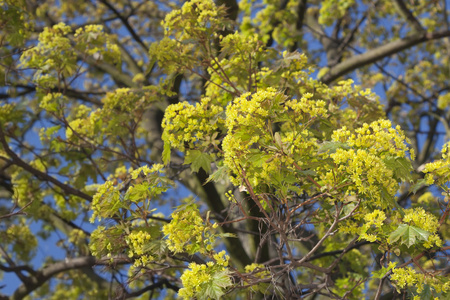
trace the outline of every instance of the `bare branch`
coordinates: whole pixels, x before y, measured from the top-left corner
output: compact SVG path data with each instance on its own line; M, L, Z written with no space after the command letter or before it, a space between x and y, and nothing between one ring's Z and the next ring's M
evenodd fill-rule
M412 47L419 44L433 40L450 37L450 30L436 32L411 35L402 39L391 42L368 51L362 54L354 56L336 65L329 70L327 74L325 74L321 80L326 84L328 84L340 77L356 69L364 66L386 57L397 53L401 51Z
M34 168L21 159L9 146L6 140L4 131L1 125L0 127L0 144L3 146L4 150L16 165L22 168L36 177L44 181L49 182L60 188L67 193L72 195L77 196L90 202L92 201L92 197L86 194L80 190L76 189L69 185L61 182L49 175Z
M87 267L90 268L96 265L105 265L110 263L110 258L104 259L97 259L92 256L84 256L86 257L69 258L52 264L40 271L38 271L33 275L28 277L27 283L20 286L14 293L11 297L11 300L17 300L22 299L33 291L40 287L48 280L59 273L71 270L85 268ZM114 263L119 264L128 263L128 258L117 257Z
M127 29L130 33L133 38L135 39L138 44L142 46L143 49L147 52L149 51L148 47L135 31L131 26L129 22L128 21L128 16L126 17L120 14L120 13L112 4L105 0L101 0L100 2L104 4L106 6L117 15L117 17L121 20L123 24Z
M403 0L394 0L393 3L397 10L400 15L407 20L408 23L418 32L424 32L425 30L420 23L414 16L410 10L407 7Z

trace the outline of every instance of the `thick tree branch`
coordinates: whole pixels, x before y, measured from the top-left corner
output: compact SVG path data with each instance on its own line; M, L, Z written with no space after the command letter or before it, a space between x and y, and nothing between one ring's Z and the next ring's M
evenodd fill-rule
M417 45L426 42L446 37L450 37L450 30L446 30L444 31L412 35L396 41L388 43L359 55L354 56L336 65L329 70L328 73L323 76L322 82L328 84L340 77L358 68L360 68L376 61Z
M20 286L14 293L11 297L11 300L17 300L22 299L29 294L44 284L48 280L59 273L71 270L85 268L90 268L96 265L104 265L109 264L109 258L104 260L99 260L92 256L84 256L86 257L81 257L69 259L66 258L64 261L56 262L45 268L40 271L35 272L33 276L28 277L28 283ZM116 263L126 263L128 260L118 258L118 262L117 260Z
M307 9L307 0L301 0L298 5L297 8L297 15L296 30L300 32L301 31L304 24L305 16ZM299 41L297 41L290 47L289 51L294 52L299 46Z
M93 67L98 69L106 73L111 76L114 81L118 84L122 84L123 86L130 87L138 87L136 83L132 81L132 77L123 72L118 68L110 64L103 62L97 61L94 59L90 57L83 58L87 63Z

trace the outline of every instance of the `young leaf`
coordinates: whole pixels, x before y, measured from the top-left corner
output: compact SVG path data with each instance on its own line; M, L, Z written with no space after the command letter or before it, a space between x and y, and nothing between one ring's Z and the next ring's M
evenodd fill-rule
M282 148L282 144L281 137L279 133L280 132L275 132L274 137L275 141L277 145L280 149Z
M194 172L198 172L201 167L205 172L210 173L211 171L211 162L215 161L214 160L208 153L205 153L198 150L193 150L189 151L185 158L184 164L191 164L191 170Z
M400 180L402 180L410 182L412 181L412 177L411 173L413 170L413 168L410 161L409 160L405 158L399 157L387 156L383 161L386 166L394 172L394 177Z
M162 154L162 158L164 165L168 165L169 161L170 163L171 147L170 143L168 140L167 133L164 131L162 135L162 139L164 142L163 150Z
M211 181L217 182L224 179L226 177L228 168L225 166L220 166L215 172L211 174L210 175L204 184L205 184Z
M229 276L227 271L222 271L214 274L212 278L207 284L206 288L205 289L204 299L219 299L224 295L224 291L223 289L231 285L232 284Z
M419 179L415 184L410 187L409 191L413 193L414 194L416 194L417 191L423 187L427 186L426 181L425 179Z
M417 227L405 224L401 224L389 237L389 242L392 244L400 239L401 244L405 245L409 248L417 242L415 241L425 241L429 238L430 233Z
M351 148L345 143L339 142L324 141L320 146L318 150L318 154L322 154L328 152L329 152L329 154L335 153L338 148L349 149Z
M171 151L171 147L169 142L164 141L164 146L162 154L162 158L164 165L168 165L170 161Z

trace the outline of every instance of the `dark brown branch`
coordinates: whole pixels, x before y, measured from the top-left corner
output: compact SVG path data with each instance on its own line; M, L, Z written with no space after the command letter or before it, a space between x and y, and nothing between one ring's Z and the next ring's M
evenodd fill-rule
M107 1L105 0L101 0L100 2L102 3L110 9L113 13L117 15L117 17L121 20L123 24L127 29L130 33L131 35L136 41L139 45L141 45L145 52L148 52L148 47L135 31L131 26L129 22L128 21L128 17L123 17L125 16L121 15L119 11L117 11L115 7Z
M164 287L164 286L175 291L176 293L180 289L179 287L173 284L168 280L167 279L163 279L153 284L141 289L141 290L136 291L126 294L125 299L134 298L140 296L145 293L156 289L160 289Z
M353 249L358 248L364 245L366 245L372 243L368 241L364 241L362 242L356 243L352 245L348 248L343 250L338 250L321 253L310 257L307 261L310 261L324 257L329 256L339 255L345 251L347 252L352 250Z
M439 119L432 117L434 116L429 116L429 122L428 124L429 128L429 132L426 139L423 144L422 149L418 155L417 158L418 165L422 165L422 164L426 163L427 159L429 159L429 156L433 149L433 147L436 141L435 139L437 138L436 134L437 127L439 123ZM435 111L436 116L441 114L441 110L439 109ZM430 114L425 113L425 114L429 115Z
M410 10L407 7L403 0L394 0L393 3L397 10L400 15L407 20L408 23L418 32L424 32L425 30L420 23L414 16Z
M22 299L29 294L44 284L48 280L59 273L71 270L85 268L87 267L90 268L96 265L104 265L109 264L109 258L104 260L99 260L92 256L84 256L86 257L81 257L69 259L67 258L63 261L56 262L41 270L36 272L33 276L28 277L28 283L20 286L14 293L11 297L11 300L17 300ZM127 260L119 258L116 263L127 263Z
M301 0L298 5L297 8L297 16L298 16L296 24L296 30L300 32L301 31L304 24L305 14L307 10L307 0ZM298 47L299 41L297 41L290 47L289 51L294 52Z
M322 82L328 84L340 77L354 70L404 50L419 44L433 40L444 38L450 36L450 30L446 30L444 31L418 34L409 36L402 39L391 42L368 51L362 54L354 56L336 65L329 70L327 74L322 78Z
M21 159L9 146L6 140L5 134L3 129L0 124L0 143L3 147L5 151L11 159L14 164L22 168L33 175L39 179L44 181L49 182L60 188L65 192L72 195L79 197L86 200L90 202L92 201L92 197L77 189L76 189L69 185L63 183L51 176L34 168Z

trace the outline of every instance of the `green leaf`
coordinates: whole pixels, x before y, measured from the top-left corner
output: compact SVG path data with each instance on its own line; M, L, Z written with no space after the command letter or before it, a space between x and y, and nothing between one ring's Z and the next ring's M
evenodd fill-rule
M200 299L220 299L224 294L224 289L232 284L229 276L227 271L220 271L222 272L218 272L213 275L211 281L209 281L206 285L205 292L201 297Z
M160 255L164 253L165 253L167 246L166 241L163 239L159 239L155 240L151 240L149 243L148 241L144 247L145 251L153 254Z
M211 181L217 182L226 178L227 174L228 167L224 166L220 167L215 171L215 172L210 175L204 184L205 184Z
M258 167L262 167L263 163L267 162L269 160L274 156L269 154L263 153L257 153L255 154L250 156L248 160L253 166Z
M430 285L426 284L424 284L423 287L423 289L419 296L420 296L420 299L432 299L434 298L433 295ZM441 299L443 298L439 298L437 299ZM435 297L437 296L435 295L434 295Z
M230 238L237 238L237 235L232 233L220 233L216 235L219 237Z
M211 164L214 160L211 156L210 154L202 152L198 150L190 150L187 154L185 158L184 164L191 164L191 170L194 172L198 172L201 167L205 172L210 173L211 171Z
M415 194L417 191L423 187L428 186L426 183L426 179L419 179L415 184L410 187L409 191Z
M387 268L383 267L382 269L375 271L372 272L372 278L376 278L380 279L384 277L384 276L389 270Z
M318 150L318 154L322 154L328 152L329 152L329 154L335 153L338 148L347 149L345 150L350 149L350 145L349 147L346 143L338 142L324 141L320 146Z
M328 67L323 67L325 68L321 68L318 73L317 78L319 79L323 77L324 75L328 73L329 69Z
M387 268L383 266L380 270L374 271L372 273L372 278L377 278L381 279L382 278L391 270L395 267L397 263L390 263Z
M171 149L170 142L166 141L164 141L164 145L162 154L162 158L164 165L168 165L170 161L171 155Z
M218 286L224 288L225 288L231 285L232 284L229 276L228 271L225 270L214 274L213 278L213 282Z
M409 160L405 158L399 157L387 156L383 161L386 166L394 172L394 178L410 182L412 181L412 177L411 173L413 170L413 168L410 161Z
M417 227L405 224L401 224L389 237L389 243L394 243L400 239L401 244L405 244L408 248L415 244L418 241L427 241L430 233Z
M282 147L282 142L281 137L279 133L280 132L275 132L274 137L275 141L277 145L281 150Z

